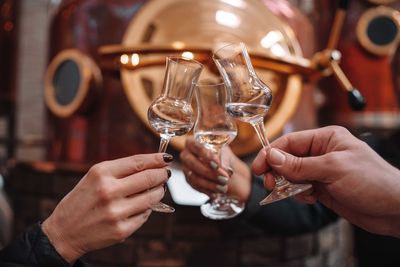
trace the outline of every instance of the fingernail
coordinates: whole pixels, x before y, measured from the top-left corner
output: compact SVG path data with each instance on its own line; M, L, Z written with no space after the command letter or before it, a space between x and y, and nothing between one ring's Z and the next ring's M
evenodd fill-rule
M171 170L167 169L166 168L167 172L168 178L171 177L172 173Z
M280 166L283 165L286 158L284 154L277 149L271 148L270 151L270 163L276 166Z
M227 185L217 185L216 188L218 192L223 193L227 193L228 189Z
M234 175L233 174L233 169L230 167L228 167L227 170L230 176Z
M210 161L210 165L212 169L217 170L219 166L218 165L215 161Z
M164 190L164 194L166 192L168 188L167 185L168 184L164 184L163 186Z
M217 179L220 184L225 185L228 183L228 178L224 176L218 176Z
M169 154L167 154L167 153L163 155L163 158L164 162L169 163L173 161L173 156Z

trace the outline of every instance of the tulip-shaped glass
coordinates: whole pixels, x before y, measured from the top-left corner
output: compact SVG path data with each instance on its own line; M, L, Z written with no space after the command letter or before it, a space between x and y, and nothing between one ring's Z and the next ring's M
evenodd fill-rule
M195 90L198 114L194 128L194 134L195 140L202 144L203 146L217 156L221 163L221 148L233 141L237 134L237 128L233 119L227 114L225 109L226 93L226 89L224 83L210 83L205 81L197 84ZM236 197L221 193L216 193L211 195L209 200L201 206L201 212L205 217L216 220L233 218L239 214L244 210L244 203L239 201Z
M264 119L272 103L272 91L257 75L251 63L249 55L245 46L243 43L236 43L227 45L214 52L213 59L217 66L220 73L224 79L228 94L228 99L226 105L226 109L229 115L244 122L249 123L253 126L264 148L270 147L266 134L264 126ZM282 176L274 173L275 183L275 187L271 193L264 199L260 203L260 205L268 204L295 195L311 188L311 184L294 184L289 182Z
M200 76L203 66L201 63L191 59L180 57L167 57L166 62L166 70L162 92L160 96L152 102L148 110L148 120L152 128L159 133L161 138L158 152L165 152L171 137L184 135L190 131L194 124L195 118L191 105L194 86ZM161 202L152 207L153 211L168 213L174 212L174 208Z

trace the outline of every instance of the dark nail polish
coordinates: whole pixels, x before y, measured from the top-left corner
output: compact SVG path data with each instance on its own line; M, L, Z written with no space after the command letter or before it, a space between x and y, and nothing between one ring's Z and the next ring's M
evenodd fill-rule
M167 189L167 184L164 184L163 186L164 190L164 194L166 192L168 188Z
M169 163L173 161L173 156L169 154L164 154L163 157L164 162Z
M171 170L167 169L167 173L168 177L171 177L171 173L172 175Z

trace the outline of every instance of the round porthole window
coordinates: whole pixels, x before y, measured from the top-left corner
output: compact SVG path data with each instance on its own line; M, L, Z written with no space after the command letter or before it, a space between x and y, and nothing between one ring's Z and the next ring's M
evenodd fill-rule
M75 49L69 49L61 52L52 60L47 69L45 81L45 99L47 107L49 108L51 112L60 117L67 117L85 108L84 102L87 102L92 87L98 86L101 81L101 76L99 68L95 64L88 56Z
M397 48L400 36L400 13L392 8L382 6L376 8L370 9L361 16L357 25L357 38L361 45L368 51L376 55L391 55Z

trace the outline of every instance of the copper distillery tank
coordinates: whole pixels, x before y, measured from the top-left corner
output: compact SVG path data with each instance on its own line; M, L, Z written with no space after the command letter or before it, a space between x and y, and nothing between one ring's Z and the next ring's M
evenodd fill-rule
M340 65L347 76L365 97L367 103L364 111L354 112L349 108L345 93L334 88L339 86L333 80L323 81L321 87L326 97L326 103L320 112L324 124L340 124L357 131L368 130L395 130L400 128L400 115L399 102L400 83L397 78L399 74L398 69L400 58L399 48L400 34L400 1L392 1L350 1L339 42L338 49L342 54L342 59ZM333 2L328 1L331 6L331 10L336 10ZM324 20L325 30L329 27ZM326 9L328 3L321 7Z
M289 25L296 25L301 32L301 23L310 27L304 16L286 1L257 0L247 1L217 1L175 0L131 1L70 0L62 3L52 20L50 38L49 64L46 75L45 97L49 115L48 131L50 135L48 159L53 161L74 162L92 162L139 153L149 153L157 150L159 139L148 127L146 112L151 101L160 92L165 65L165 56L174 53L180 54L187 47L193 48L194 57L208 67L202 75L217 75L207 53L217 46L229 42L244 41L250 50L250 54L256 57L255 65L262 79L270 86L274 93L274 102L266 122L266 127L270 137L277 136L295 111L301 96L302 85L300 76L287 72L278 73L269 69L267 61L281 58L295 62L302 53L296 33ZM239 125L239 138L232 144L235 151L242 155L256 151L261 147L254 132L248 125ZM172 139L171 146L177 150L182 149L186 136ZM134 61L135 57L155 63L136 68ZM311 47L312 40L303 40L302 47Z

